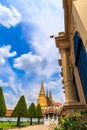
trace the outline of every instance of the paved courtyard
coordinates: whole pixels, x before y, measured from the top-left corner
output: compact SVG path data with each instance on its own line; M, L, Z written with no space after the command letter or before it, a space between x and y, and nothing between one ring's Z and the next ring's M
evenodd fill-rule
M22 128L11 129L14 130L53 130L51 129L47 126L45 125L36 125L34 126L30 126Z

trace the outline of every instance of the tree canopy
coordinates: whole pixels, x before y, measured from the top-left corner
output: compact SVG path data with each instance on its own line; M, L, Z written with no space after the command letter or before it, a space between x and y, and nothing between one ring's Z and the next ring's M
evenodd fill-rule
M32 125L32 118L36 118L36 108L34 103L31 103L31 104L28 110L28 116L30 119L30 125Z
M38 125L40 122L40 118L44 117L43 116L40 104L38 104L36 110L36 116L38 119Z
M15 117L27 117L27 107L26 103L25 98L24 96L21 96L19 100L12 113L12 116Z
M37 105L36 114L37 118L42 118L43 116L40 104Z
M6 112L6 106L4 97L3 92L1 86L0 89L0 117L1 117L5 116Z
M28 110L28 114L29 118L36 118L36 108L34 103L31 103L31 104Z

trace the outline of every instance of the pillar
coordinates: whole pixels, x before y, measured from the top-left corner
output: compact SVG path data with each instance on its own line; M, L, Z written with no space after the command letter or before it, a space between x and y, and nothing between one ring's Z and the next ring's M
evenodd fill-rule
M64 81L65 95L66 99L66 103L64 104L71 104L77 102L77 99L75 90L74 85L72 79L70 68L69 62L69 58L67 52L67 48L61 48L60 50L62 61L63 73Z

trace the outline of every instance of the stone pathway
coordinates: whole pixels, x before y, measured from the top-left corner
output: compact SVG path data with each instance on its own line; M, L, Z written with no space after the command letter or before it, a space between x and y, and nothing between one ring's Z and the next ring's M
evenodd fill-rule
M11 129L14 130L53 130L51 129L47 126L45 125L36 125L34 126L30 126L22 128Z

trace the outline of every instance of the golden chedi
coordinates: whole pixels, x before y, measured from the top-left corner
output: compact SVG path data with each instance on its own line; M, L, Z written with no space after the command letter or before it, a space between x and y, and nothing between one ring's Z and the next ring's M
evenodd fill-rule
M48 107L47 102L47 100L45 96L44 87L44 83L42 82L40 91L37 102L37 105L40 104L42 109Z

